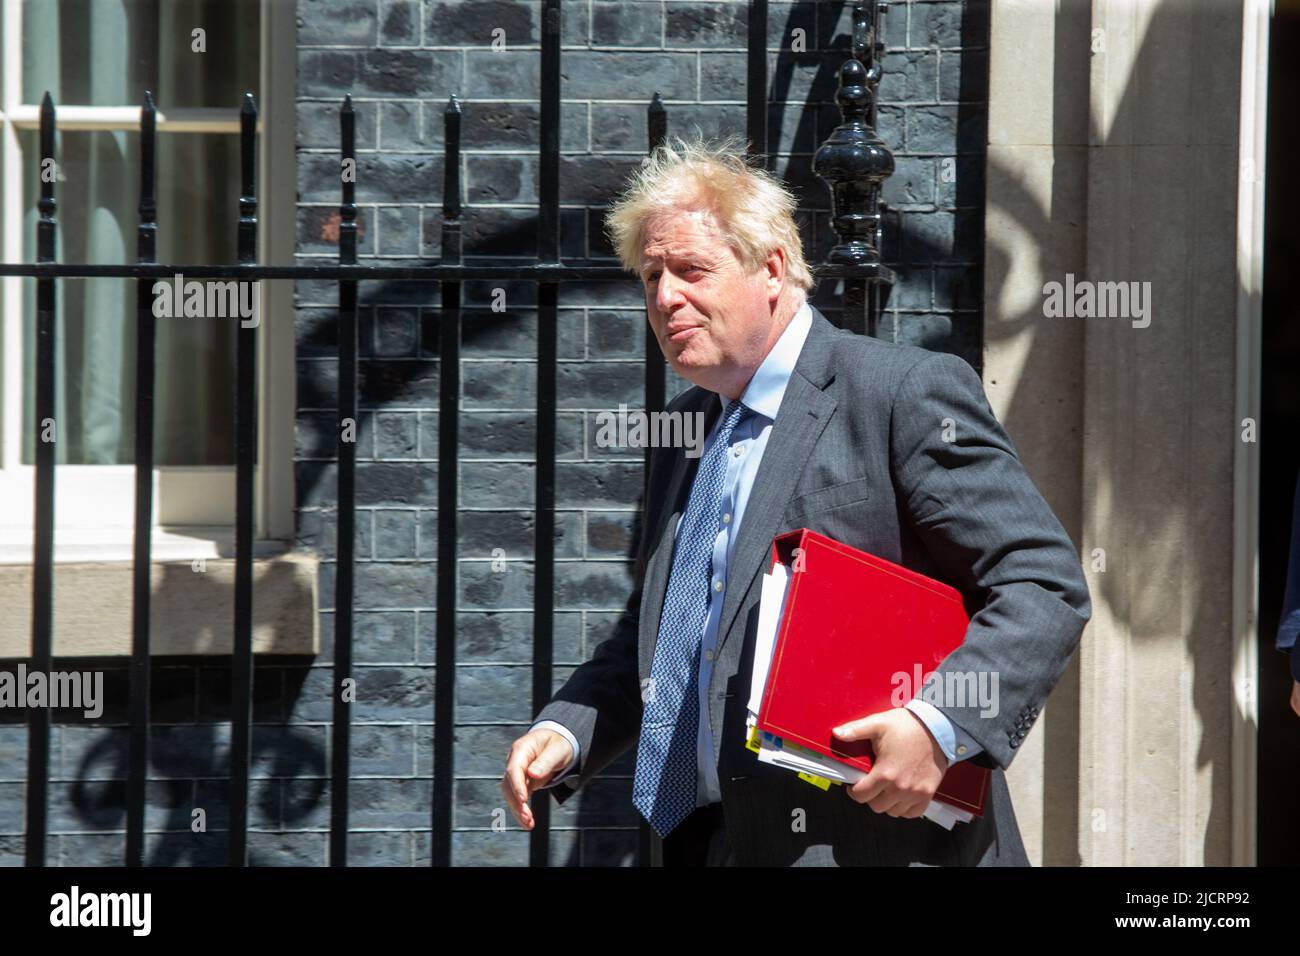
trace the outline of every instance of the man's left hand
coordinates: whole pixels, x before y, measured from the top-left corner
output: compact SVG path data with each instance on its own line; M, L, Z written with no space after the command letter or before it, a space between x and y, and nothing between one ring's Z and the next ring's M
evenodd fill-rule
M846 723L835 730L835 737L847 741L870 740L875 756L871 771L859 783L844 787L849 796L859 803L865 803L874 811L896 817L915 818L924 814L948 767L948 759L920 718L906 708L900 707Z

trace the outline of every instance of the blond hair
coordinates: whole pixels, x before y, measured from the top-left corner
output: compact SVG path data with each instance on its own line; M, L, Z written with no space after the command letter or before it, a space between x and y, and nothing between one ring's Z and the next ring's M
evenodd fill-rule
M705 210L713 214L722 233L746 270L755 272L777 247L785 251L787 283L808 293L815 283L804 257L800 235L793 216L798 199L768 170L750 164L734 135L714 145L698 137L690 142L674 136L675 143L658 146L637 171L606 217L606 232L624 268L639 274L646 230L652 217L666 212Z

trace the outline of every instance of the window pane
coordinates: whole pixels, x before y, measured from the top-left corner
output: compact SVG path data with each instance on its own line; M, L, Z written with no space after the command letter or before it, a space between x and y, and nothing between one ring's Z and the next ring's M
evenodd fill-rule
M158 107L239 107L244 91L258 92L260 5L258 0L23 0L23 101L38 104L47 89L58 104L104 106L139 105L146 88L152 91ZM205 52L196 52L194 30L201 30Z
M69 464L129 464L134 460L135 280L122 279L60 279L57 284L57 462ZM237 318L176 317L158 320L155 449L157 465L233 465L233 381ZM139 171L139 137L137 132L65 131L55 136L62 180L56 184L57 258L61 262L122 263L135 261ZM238 137L234 135L158 134L158 261L178 263L232 263L237 261L236 230L238 215ZM34 375L35 281L24 280L24 364L23 461L34 461ZM34 262L39 182L38 132L23 131L24 259Z

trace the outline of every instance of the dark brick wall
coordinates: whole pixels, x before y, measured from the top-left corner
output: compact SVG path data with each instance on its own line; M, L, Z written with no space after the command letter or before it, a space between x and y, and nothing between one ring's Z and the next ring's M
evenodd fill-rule
M357 110L360 255L370 263L427 261L440 255L442 109L453 90L463 99L466 255L530 259L535 242L538 4L489 0L298 0L298 260L337 255L338 102L351 91ZM437 285L364 283L359 457L351 860L395 866L428 863L431 791L439 362ZM453 861L461 865L525 864L529 838L509 817L505 833L492 829L508 743L530 723L533 463L536 332L533 288L505 283L506 312L491 312L492 287L470 282L463 340L455 805ZM887 184L886 258L900 274L879 334L979 360L981 247L987 82L987 2L910 0L889 6L878 132L896 156L897 172ZM670 132L744 133L745 3L573 0L564 4L561 253L567 257L610 255L601 234L602 208L645 150L645 106L656 89L666 98ZM595 412L642 404L643 309L637 286L629 284L566 285L561 291L556 542L555 686L609 634L631 586L629 557L641 480L640 454L594 447ZM257 864L319 864L326 862L334 568L334 286L304 281L296 287L298 424L294 453L299 510L297 544L321 556L322 652L315 660L262 658L257 665L251 854ZM158 661L149 815L151 863L222 863L230 661ZM839 120L835 75L848 50L849 2L771 2L769 36L772 167L799 193L807 255L819 262L833 243L827 191L811 172L812 154ZM61 718L54 729L51 863L116 864L123 848L124 713L107 713L108 731ZM634 859L638 819L630 804L631 753L564 807L552 809L552 864L626 864ZM0 725L0 863L20 863L26 735L21 725ZM836 312L837 288L824 282L813 300L827 314ZM208 809L210 834L189 833L191 807ZM125 670L118 667L108 682L125 701ZM494 27L505 30L506 51L491 50ZM493 548L506 557L507 572L492 571ZM792 50L796 29L804 31L806 51ZM670 372L669 395L686 386Z

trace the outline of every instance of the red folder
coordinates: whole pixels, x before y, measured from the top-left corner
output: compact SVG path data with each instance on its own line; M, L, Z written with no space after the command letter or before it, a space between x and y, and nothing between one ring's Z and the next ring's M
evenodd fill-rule
M757 722L758 728L869 773L873 757L869 741L840 741L831 730L844 723L902 705L890 699L906 686L897 675L908 674L912 685L907 700L923 691L914 677L926 675L963 641L969 621L960 592L948 585L805 528L774 537L771 567L781 562L791 567L784 608ZM992 771L965 760L951 764L934 797L982 817Z

